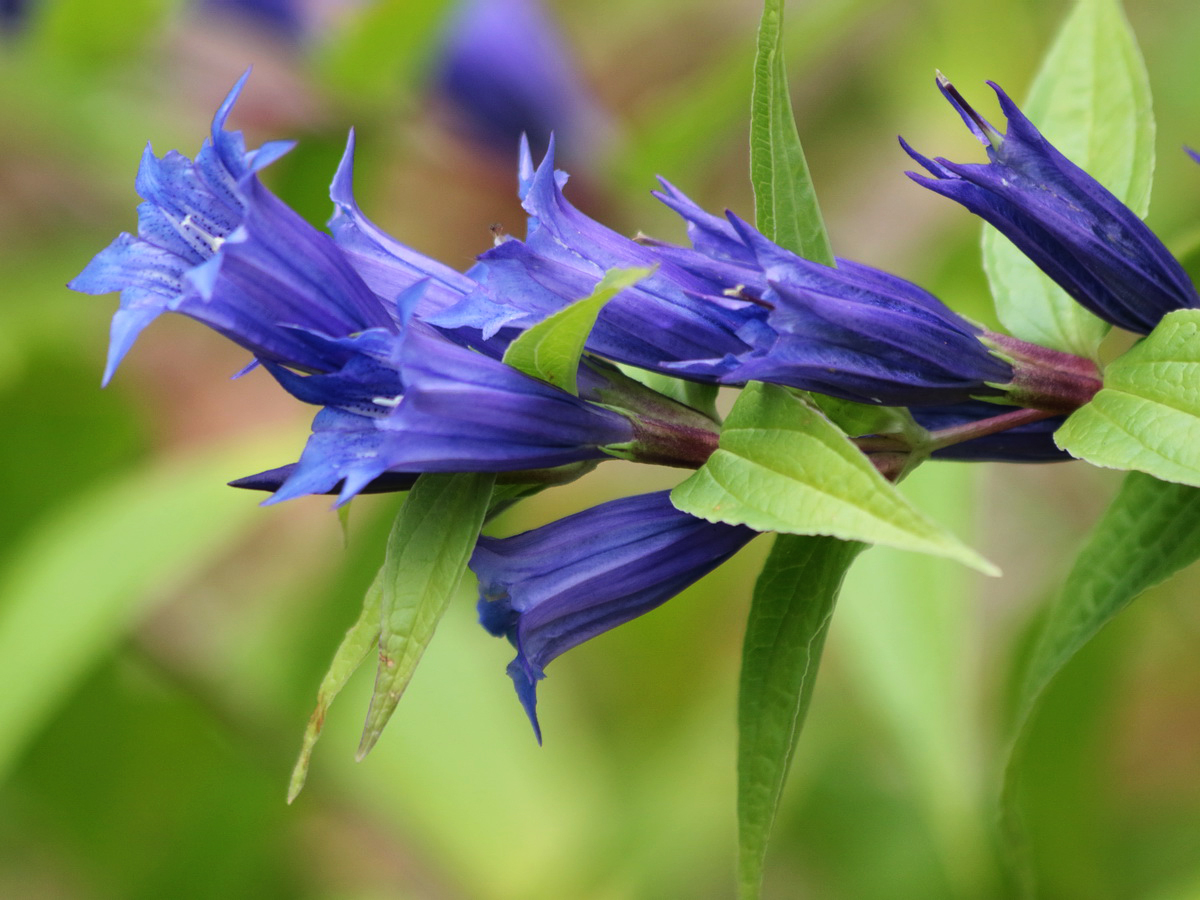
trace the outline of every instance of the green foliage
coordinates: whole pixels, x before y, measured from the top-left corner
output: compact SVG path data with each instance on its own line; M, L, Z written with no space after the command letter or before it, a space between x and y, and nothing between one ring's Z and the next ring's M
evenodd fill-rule
M792 111L783 51L783 0L765 0L754 64L754 80L751 98L750 165L755 198L757 226L768 238L800 255L829 265L833 265L833 256Z
M427 474L420 476L400 510L388 541L386 555L380 574L380 608L379 659L374 690L358 752L360 760L373 748L408 684L450 600L456 594L489 506L494 478L493 474ZM356 646L362 634L353 637Z
M778 385L752 384L741 393L722 430L719 447L705 465L672 492L672 502L680 509L708 520L747 525L760 531L829 536L896 547L951 558L990 574L998 574L996 568L912 507L838 428L805 401Z
M1148 75L1136 40L1118 0L1077 0L1042 65L1022 110L1061 152L1096 178L1142 217L1148 209L1154 166L1155 129ZM1094 356L1109 326L1076 303L996 230L985 225L983 241L984 260L1001 322L1017 338L1085 356Z
M653 273L653 268L610 269L589 296L579 300L526 330L510 344L504 355L504 361L523 372L577 395L577 372L586 341L602 308L621 291L635 285Z
M826 635L844 574L865 545L827 537L779 535L756 583L744 641L738 710L738 747L739 897L757 898L760 892L768 839L777 812L798 738L810 704Z
M1164 482L1137 472L1127 475L1123 485L1077 558L1058 598L1050 610L1025 669L1016 700L1015 728L1006 766L1004 798L1009 839L1015 856L1020 860L1025 848L1015 790L1024 760L1022 755L1033 714L1050 684L1104 626L1141 594L1200 558L1200 492L1194 487Z
M1162 480L1200 486L1200 396L1195 388L1200 377L1200 310L1178 310L1167 315L1151 334L1105 368L1103 389L1086 405L1073 413L1055 435L1056 442L1073 455L1098 466L1146 472Z

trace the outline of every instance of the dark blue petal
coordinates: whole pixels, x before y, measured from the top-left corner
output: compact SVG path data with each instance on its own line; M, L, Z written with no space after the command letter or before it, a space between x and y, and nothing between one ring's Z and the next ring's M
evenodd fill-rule
M534 686L544 675L544 667L567 650L655 608L724 562L756 535L748 528L700 520L674 509L665 491L609 502L542 527L504 539L481 537L469 565L480 581L479 620L492 634L509 636L519 653L507 669L540 740Z
M1054 443L1052 435L1065 421L1066 416L1055 416L995 434L952 445L933 452L933 458L959 461L1033 463L1066 461L1073 458ZM1014 407L977 400L941 407L912 408L912 413L918 424L930 431L949 428L1012 412Z
M1008 122L1005 135L986 135L977 123L984 121L953 92L947 94L961 115L988 146L988 164L956 164L941 158L930 160L901 142L908 153L929 172L930 176L908 173L915 181L958 202L996 227L1082 306L1111 323L1138 333L1148 333L1169 310L1200 307L1200 297L1180 266L1162 243L1127 206L1050 144L999 87L993 84Z
M393 396L370 397L379 369L352 361L336 375L299 376L285 370L273 369L285 387L303 399L330 404L314 419L313 432L294 472L269 502L276 502L308 493L324 493L341 481L340 503L386 472L482 472L548 468L586 460L607 458L601 447L632 441L632 426L626 418L524 374L495 359L453 343L423 323L413 321L401 335L390 337L395 349L388 357L402 388Z

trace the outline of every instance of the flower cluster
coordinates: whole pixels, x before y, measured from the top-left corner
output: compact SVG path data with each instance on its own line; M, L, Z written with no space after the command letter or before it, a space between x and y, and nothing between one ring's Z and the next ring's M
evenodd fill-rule
M241 135L224 127L245 75L217 111L210 136L193 161L174 151L159 159L148 148L138 171L138 234L121 234L70 285L86 293L120 292L104 379L107 383L141 331L166 310L194 318L241 346L294 397L320 408L299 461L234 483L274 492L269 501L334 492L342 504L360 492L408 489L420 473L495 472L532 485L565 481L611 457L697 469L718 446L720 422L626 375L635 370L711 386L766 382L858 404L907 407L925 435L917 444L887 435L887 454L1036 463L1064 458L1050 438L1063 416L1089 400L1100 386L1093 362L985 331L912 282L854 261L823 266L783 249L734 214L709 214L665 180L657 197L685 221L691 246L625 237L581 213L563 195L567 175L555 169L553 140L538 165L524 144L517 178L528 223L526 237L502 239L463 274L397 241L364 216L353 195L353 133L331 186L334 213L327 233L311 226L263 185L258 174L291 147L283 142L247 151ZM480 581L480 622L517 647L509 673L535 726L535 687L548 663L567 650L662 603L730 557L755 535L746 527L692 518L658 493L617 500L517 536L480 538L470 565ZM1001 91L1009 131L1002 136L944 83L946 96L988 148L989 164L957 164L907 151L932 174L913 178L991 221L1083 305L1113 324L1144 334L1168 311L1200 304L1182 269L1134 214L1049 144ZM586 342L575 391L564 390L506 363L505 352L525 331L590 294L608 271L631 266L651 273L604 305ZM881 435L853 435L869 456Z

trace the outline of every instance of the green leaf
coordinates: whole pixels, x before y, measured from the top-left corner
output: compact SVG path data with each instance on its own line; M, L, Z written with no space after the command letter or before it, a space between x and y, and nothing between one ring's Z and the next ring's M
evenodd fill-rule
M842 432L805 401L779 386L752 383L741 393L726 422L718 448L701 469L675 488L670 498L678 509L707 520L747 525L757 530L833 537L886 545L951 558L990 574L997 574L996 568L912 507Z
M1200 489L1164 482L1137 472L1129 475L1073 565L1058 600L1051 609L1026 667L1017 698L1015 725L1007 763L1003 796L1007 837L1019 858L1022 841L1016 806L1016 790L1023 747L1028 739L1033 715L1051 682L1097 633L1140 594L1200 558Z
M1075 456L1101 467L1142 471L1166 481L1200 486L1200 393L1195 389L1200 380L1200 310L1179 310L1166 315L1151 334L1105 368L1103 389L1087 404L1074 412L1054 436L1059 446Z
M325 717L334 700L371 651L378 646L381 629L382 579L384 573L382 567L365 595L362 609L357 620L347 631L334 656L329 668L318 689L317 703L304 732L301 750L291 776L286 801L291 805L302 790L306 780L312 752L324 726Z
M827 265L833 265L833 256L797 129L790 101L783 47L783 0L765 0L758 36L751 103L750 159L751 181L755 196L756 225L767 237L797 254Z
M845 572L865 545L831 538L779 535L756 583L744 641L738 710L738 760L739 898L753 900L759 896L767 843L797 742L810 702L825 638Z
M559 387L573 394L577 394L576 378L579 362L587 339L602 308L622 290L631 287L653 273L653 267L610 268L588 297L575 302L528 329L512 342L503 356L505 362L523 372Z
M489 506L495 474L425 474L419 477L402 506L389 537L384 564L379 577L381 588L380 608L379 661L375 686L357 756L361 760L373 747L392 714L463 575Z
M10 564L0 575L0 702L0 778L23 747L93 664L113 647L155 603L169 596L241 541L247 529L266 515L248 496L222 486L232 473L261 469L261 460L290 452L275 441L270 446L236 447L208 451L203 457L174 458L76 495L70 503L51 513L21 543L10 548Z
M1061 152L1096 178L1142 217L1147 212L1153 175L1155 130L1147 70L1119 0L1080 0L1065 21L1036 78L1022 110ZM984 262L1001 322L1015 337L1061 350L1095 358L1098 344L1110 327L1075 302L994 229L985 225L983 240Z

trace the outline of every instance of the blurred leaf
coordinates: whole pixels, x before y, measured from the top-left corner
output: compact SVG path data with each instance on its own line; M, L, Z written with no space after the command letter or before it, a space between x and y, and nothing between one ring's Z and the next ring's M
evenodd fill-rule
M576 381L579 363L587 339L602 308L622 290L631 287L652 274L653 268L630 267L609 269L590 295L573 303L526 330L511 343L504 354L504 362L531 376L561 388L574 395L578 394Z
M319 52L316 59L317 81L327 89L336 92L346 104L388 106L397 98L409 93L423 75L443 16L447 8L444 0L379 0L362 6L345 18L345 24Z
M1073 413L1055 435L1055 442L1073 455L1101 467L1142 471L1168 481L1200 486L1200 395L1195 387L1200 381L1200 310L1178 310L1165 316L1152 333L1110 364L1104 371L1104 387L1090 402Z
M33 37L35 54L85 70L93 71L134 59L154 36L168 15L180 5L176 0L123 0L119 10L106 3L97 3L92 0L56 0L39 11Z
M1015 806L1015 788L1032 715L1050 683L1099 630L1139 595L1200 557L1200 489L1163 482L1142 473L1131 472L1076 560L1059 597L1050 612L1032 653L1017 697L1015 725L1005 770L1004 811L1013 852L1020 858L1023 840Z
M738 748L739 898L750 900L759 897L767 844L794 751L810 702L828 626L845 572L865 545L826 537L781 535L777 538L756 584L745 635L738 710Z
M303 788L307 777L312 751L322 731L327 713L334 700L373 648L378 646L381 629L382 587L382 567L365 594L362 609L358 618L346 633L335 653L329 668L318 689L317 703L306 728L302 741L302 747L291 776L286 802L292 804Z
M783 0L765 0L758 37L751 102L750 165L756 204L756 225L768 238L800 255L828 265L833 265L833 256L792 111L783 52Z
M242 494L223 487L231 473L254 469L250 458L287 453L282 446L269 447L270 453L239 446L148 467L115 482L79 495L57 513L47 518L12 554L10 566L0 575L0 679L7 687L0 695L0 776L4 773L30 737L49 718L58 702L99 657L109 650L155 601L163 599L243 538L243 531L263 514Z
M388 541L385 560L380 573L381 592L379 658L375 687L357 756L361 760L374 746L409 682L452 596L456 593L487 512L495 476L488 474L421 474L400 509Z
M954 559L989 574L996 574L995 567L917 511L874 467L868 459L824 416L797 396L778 386L753 383L740 394L721 432L719 448L697 472L675 488L670 497L678 509L707 520L749 525L754 530L829 536L885 545Z
M1155 130L1148 76L1142 56L1119 0L1078 0L1045 58L1022 110L1055 146L1143 217L1147 213L1153 175ZM984 264L995 296L999 319L1013 335L1028 341L1093 358L1109 326L1079 305L992 227L985 225L983 239Z

